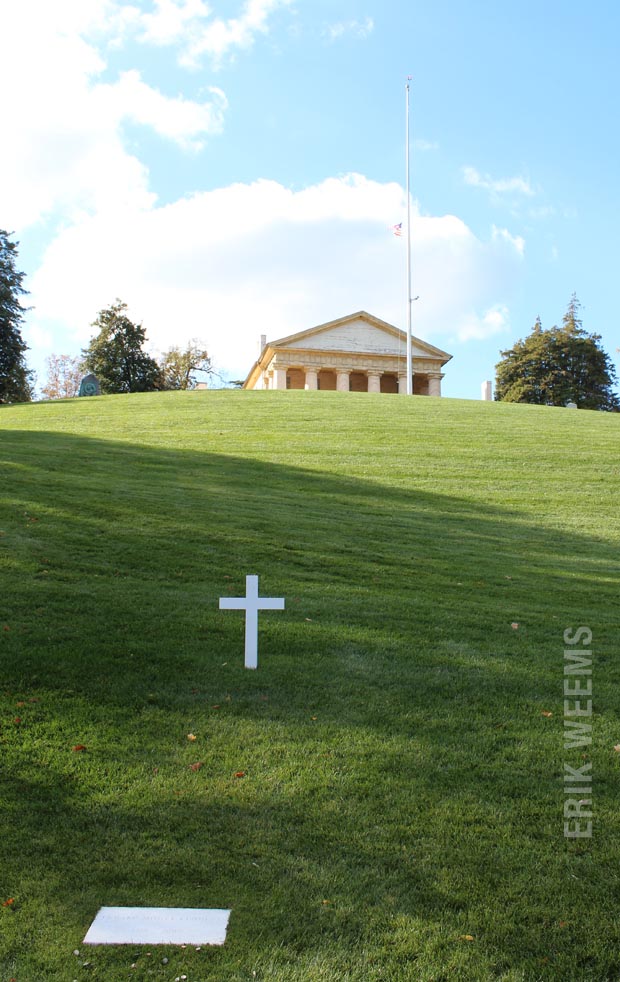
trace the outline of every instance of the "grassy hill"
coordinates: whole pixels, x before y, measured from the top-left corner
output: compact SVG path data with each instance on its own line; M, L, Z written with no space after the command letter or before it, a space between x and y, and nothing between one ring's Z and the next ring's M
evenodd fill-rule
M201 982L341 980L610 980L620 978L618 787L620 764L618 625L620 416L490 403L331 393L211 392L97 398L0 408L0 860L0 981L162 979ZM102 904L232 908L228 939L222 949L83 948L80 940ZM563 747L564 632L581 626L592 631L593 743L582 751ZM218 610L218 597L243 595L247 573L259 573L261 595L286 597L286 611L261 613L258 672L243 668L243 614ZM564 838L564 765L592 764L593 838Z

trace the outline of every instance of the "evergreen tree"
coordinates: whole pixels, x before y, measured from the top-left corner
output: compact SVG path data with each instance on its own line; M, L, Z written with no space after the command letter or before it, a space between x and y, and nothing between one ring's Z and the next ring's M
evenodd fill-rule
M157 362L142 349L146 339L146 332L142 325L135 325L125 313L128 306L118 299L114 305L100 311L92 326L99 331L82 353L84 370L94 373L98 378L102 392L108 394L152 391L162 387L161 373Z
M620 411L620 400L613 390L617 374L610 358L600 345L601 335L585 332L579 313L581 306L574 293L562 321L562 326L544 330L538 317L529 337L516 342L513 348L500 352L503 360L496 365L495 399L499 401L520 402L545 405L563 406L572 401L580 408Z
M26 292L22 285L24 274L16 269L17 245L9 239L7 232L0 230L0 403L26 402L32 400L32 374L27 368L25 361L27 346L22 338L20 328L23 318L24 309L18 298Z

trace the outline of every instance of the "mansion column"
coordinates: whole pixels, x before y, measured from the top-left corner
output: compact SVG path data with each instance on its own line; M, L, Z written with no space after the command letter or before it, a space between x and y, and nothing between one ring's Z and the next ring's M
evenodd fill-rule
M380 393L381 389L381 378L382 372L367 371L368 381L368 389L367 389L369 393Z
M336 387L337 391L345 392L350 392L350 371L338 370L337 373L336 383Z
M407 395L407 374L399 374L398 379L398 393L402 395Z
M441 381L444 376L442 373L428 373L428 392L429 396L440 397L441 395Z
M286 369L282 368L274 367L272 383L272 388L278 390L286 390Z
M304 388L307 390L318 390L318 374L315 369L311 369L305 368L305 383Z

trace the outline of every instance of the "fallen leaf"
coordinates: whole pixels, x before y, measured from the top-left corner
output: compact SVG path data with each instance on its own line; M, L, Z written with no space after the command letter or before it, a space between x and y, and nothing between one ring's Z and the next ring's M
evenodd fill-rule
M210 707L213 709L217 709L221 708L219 704L217 704Z
M86 746L81 744L77 744L72 747L72 751L75 752L81 752L86 751L87 747Z
M19 724L22 722L22 718L20 717L15 717L13 721L15 724Z
M613 749L617 752L620 753L620 744L616 744Z
M29 698L29 702L35 704L33 703L38 703L40 700L41 699L35 697L30 699Z
M4 625L3 629L5 632L9 632L10 631L10 627L8 625Z
M475 940L474 936L467 934L465 935L460 936L460 940L470 941L474 941Z
M513 622L511 623L511 627L513 630L517 630L519 627L519 623L515 622Z
M307 617L306 616L305 621L310 622L312 622L312 619Z
M189 769L195 772L201 769L203 765L203 762L197 762L193 764L191 764Z
M24 707L26 704L26 702L24 701L18 701L16 704L17 707Z
M188 741L193 742L195 742L197 738L196 737L193 733L188 733L187 736Z
M563 928L567 926L567 922L565 921L559 921L558 924L560 928Z
M2 906L6 907L10 907L14 906L15 902L15 898L10 897L12 898L10 898L3 902Z
M234 776L236 777L234 778L242 778L246 776L244 771L237 771Z
M326 899L322 901L322 905L326 906L330 904L331 902L330 900Z
M311 719L312 721L316 721L317 720L317 716L312 716Z
M549 718L553 716L553 713L549 711L542 711L541 714L543 716Z

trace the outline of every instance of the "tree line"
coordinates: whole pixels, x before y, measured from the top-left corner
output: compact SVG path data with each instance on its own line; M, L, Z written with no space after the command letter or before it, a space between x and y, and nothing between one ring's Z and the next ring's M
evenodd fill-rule
M104 394L190 389L195 387L200 379L215 373L207 350L199 339L193 339L184 346L172 346L157 360L145 351L146 331L142 324L134 324L127 314L127 305L117 298L115 303L100 311L92 325L96 333L80 356L51 354L47 360L48 378L41 391L49 399L77 396L84 373L94 373ZM22 337L21 330L26 309L19 299L27 293L23 285L24 274L17 269L17 243L11 241L7 232L0 230L0 404L31 401L34 397L34 376L26 364L27 346Z
M502 359L496 366L495 400L561 406L573 403L580 408L620 412L620 401L613 388L618 379L613 363L601 345L601 335L585 331L580 316L581 304L574 293L560 326L544 330L539 317L528 336L500 353ZM198 375L213 375L211 359L201 342L194 338L183 348L172 346L158 361L145 351L146 333L142 324L134 324L128 316L126 304L119 300L100 312L92 325L96 333L79 357L52 354L48 359L48 381L41 391L48 399L77 396L82 375L91 371L97 378L104 394L187 389L195 387ZM0 403L31 401L34 397L34 378L26 363L27 346L20 335L25 311L20 299L27 293L23 285L24 274L17 269L17 243L11 241L7 232L0 230Z

